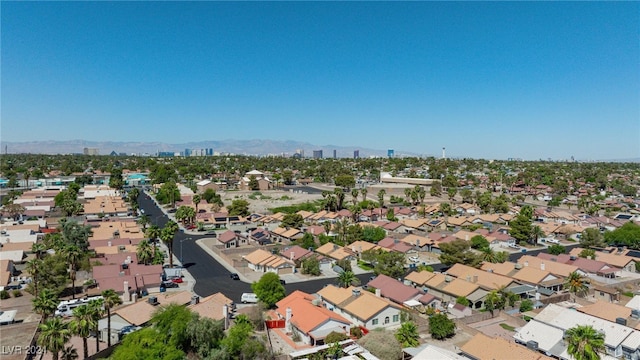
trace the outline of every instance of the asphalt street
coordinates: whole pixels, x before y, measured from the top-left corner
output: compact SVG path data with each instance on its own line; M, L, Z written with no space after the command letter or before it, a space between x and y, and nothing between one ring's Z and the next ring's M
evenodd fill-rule
M173 252L178 259L182 258L182 263L196 281L194 292L200 296L205 297L217 292L221 292L230 299L239 302L243 292L252 292L250 284L230 278L229 271L206 252L194 241L208 236L204 235L199 236L180 232L175 235L173 243ZM152 199L142 192L138 200L140 206L153 224L163 226L168 220L167 216L160 210ZM288 293L299 290L309 293L315 293L326 285L336 283L336 279L321 279L311 281L286 284L285 288ZM371 274L357 275L362 284L366 284Z

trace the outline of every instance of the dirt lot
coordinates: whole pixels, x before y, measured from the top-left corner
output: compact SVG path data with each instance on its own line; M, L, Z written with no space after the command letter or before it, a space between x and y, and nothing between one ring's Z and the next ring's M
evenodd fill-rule
M312 194L299 192L276 190L271 190L267 191L258 192L250 191L223 191L219 192L225 204L231 204L232 200L243 199L249 201L249 210L253 213L267 214L271 212L267 209L277 207L303 203L307 201L313 202L314 201L322 198L321 194Z

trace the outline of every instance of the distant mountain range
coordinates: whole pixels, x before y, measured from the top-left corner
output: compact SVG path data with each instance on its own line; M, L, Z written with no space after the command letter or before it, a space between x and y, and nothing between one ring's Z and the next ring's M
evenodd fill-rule
M160 152L183 152L187 149L212 149L216 153L248 155L282 155L291 156L299 150L303 151L305 157L313 157L313 150L322 150L324 159L332 157L335 149L337 157L342 158L347 157L352 158L355 150L359 151L359 157L382 156L387 156L387 150L372 149L353 146L316 145L309 143L289 140L285 141L255 139L245 140L227 139L176 144L171 144L160 142L129 142L76 140L60 141L41 141L21 142L1 141L0 144L2 153L12 153L55 154L72 154L83 153L84 148L98 149L98 155L109 155L113 150L117 153L154 155ZM401 155L416 156L421 154L396 151L395 156Z

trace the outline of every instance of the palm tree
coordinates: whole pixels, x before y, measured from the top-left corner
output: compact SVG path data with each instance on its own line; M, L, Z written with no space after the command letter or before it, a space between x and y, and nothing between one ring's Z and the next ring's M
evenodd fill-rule
M145 235L153 244L153 254L154 258L155 258L157 250L157 240L160 236L161 232L161 229L156 225L152 225L145 231Z
M544 231L542 230L540 226L536 225L535 224L532 228L532 235L534 238L535 243L533 244L538 244L538 240L540 237L544 237L545 235Z
M358 197L359 193L358 189L354 188L351 190L352 200L355 207L357 204Z
M339 276L338 278L338 282L340 286L345 288L350 286L350 285L359 283L359 280L352 271L343 271Z
M404 347L415 347L419 345L419 335L417 327L415 323L411 321L402 323L400 328L396 331L395 336L398 341Z
M58 353L63 349L65 344L71 339L71 333L67 324L59 318L52 318L37 326L41 336L38 337L38 344L48 351L53 355L53 360L58 360Z
M195 194L192 199L193 202L195 206L195 211L197 214L198 210L198 206L201 201L201 196L199 194Z
M32 278L33 282L34 290L34 296L38 297L38 284L39 280L38 275L42 270L43 262L40 258L35 258L30 260L26 263L26 269L25 267L26 272L30 274Z
M174 230L177 225L174 221L169 221L161 231L160 238L167 247L169 251L169 257L170 267L173 268L173 241L176 229ZM176 224L174 225L171 224Z
M575 271L571 273L566 279L564 285L564 289L567 289L569 292L574 294L574 302L575 300L575 296L584 296L587 292L588 288L582 275L581 275Z
M67 323L63 322L60 318L51 318L38 326L40 333L37 340L38 345L42 346L47 351L51 352L53 360L58 360L59 352L64 349L65 344L71 339L71 332L68 327Z
M143 227L143 232L146 232L147 228L147 226L150 222L150 219L148 215L146 214L144 214L139 218L140 219L136 222Z
M90 335L91 331L95 328L95 322L94 315L92 309L87 305L79 306L73 309L73 318L69 324L69 327L72 333L77 335L83 338L83 352L84 358L88 358L88 347L87 340Z
M568 352L575 360L598 360L601 358L599 353L605 351L604 333L596 331L591 325L578 325L565 331L565 338L568 344Z
M76 349L72 346L68 346L61 350L62 351L60 359L63 360L76 360L80 357L79 356Z
M411 188L405 188L404 190L404 194L407 202L409 202L411 196L412 190Z
M104 299L99 299L97 300L92 300L85 306L89 308L92 315L94 322L94 327L92 330L94 331L96 339L96 353L100 351L99 338L100 340L99 333L99 321L104 314Z
M367 192L368 192L366 188L362 188L360 191L362 195L363 201L366 201L367 197Z
M152 248L148 240L142 240L137 246L137 254L138 262L147 265L153 260L154 255L155 251Z
M84 255L80 248L75 245L69 245L63 250L69 264L69 275L72 282L72 298L75 299L76 289L75 284L76 276L76 272L78 268L80 262Z
M381 208L384 207L384 197L386 193L387 192L383 189L380 189L377 194L379 202L379 205Z
M41 291L32 299L33 307L34 311L42 316L43 320L47 320L48 317L53 314L57 308L58 304L58 298L57 294L53 291L47 288L46 288Z
M102 298L103 296L105 310L107 311L107 334L108 332L107 343L108 347L112 346L111 345L111 309L121 304L122 304L122 299L118 295L113 289L108 289L101 292Z

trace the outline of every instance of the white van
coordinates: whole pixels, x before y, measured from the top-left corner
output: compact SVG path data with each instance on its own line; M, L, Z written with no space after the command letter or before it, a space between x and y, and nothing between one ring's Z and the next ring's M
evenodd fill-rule
M560 241L558 239L552 238L548 238L544 240L546 241L545 242L553 244L560 244Z
M257 303L259 299L255 293L243 293L241 297L241 302L244 303Z

